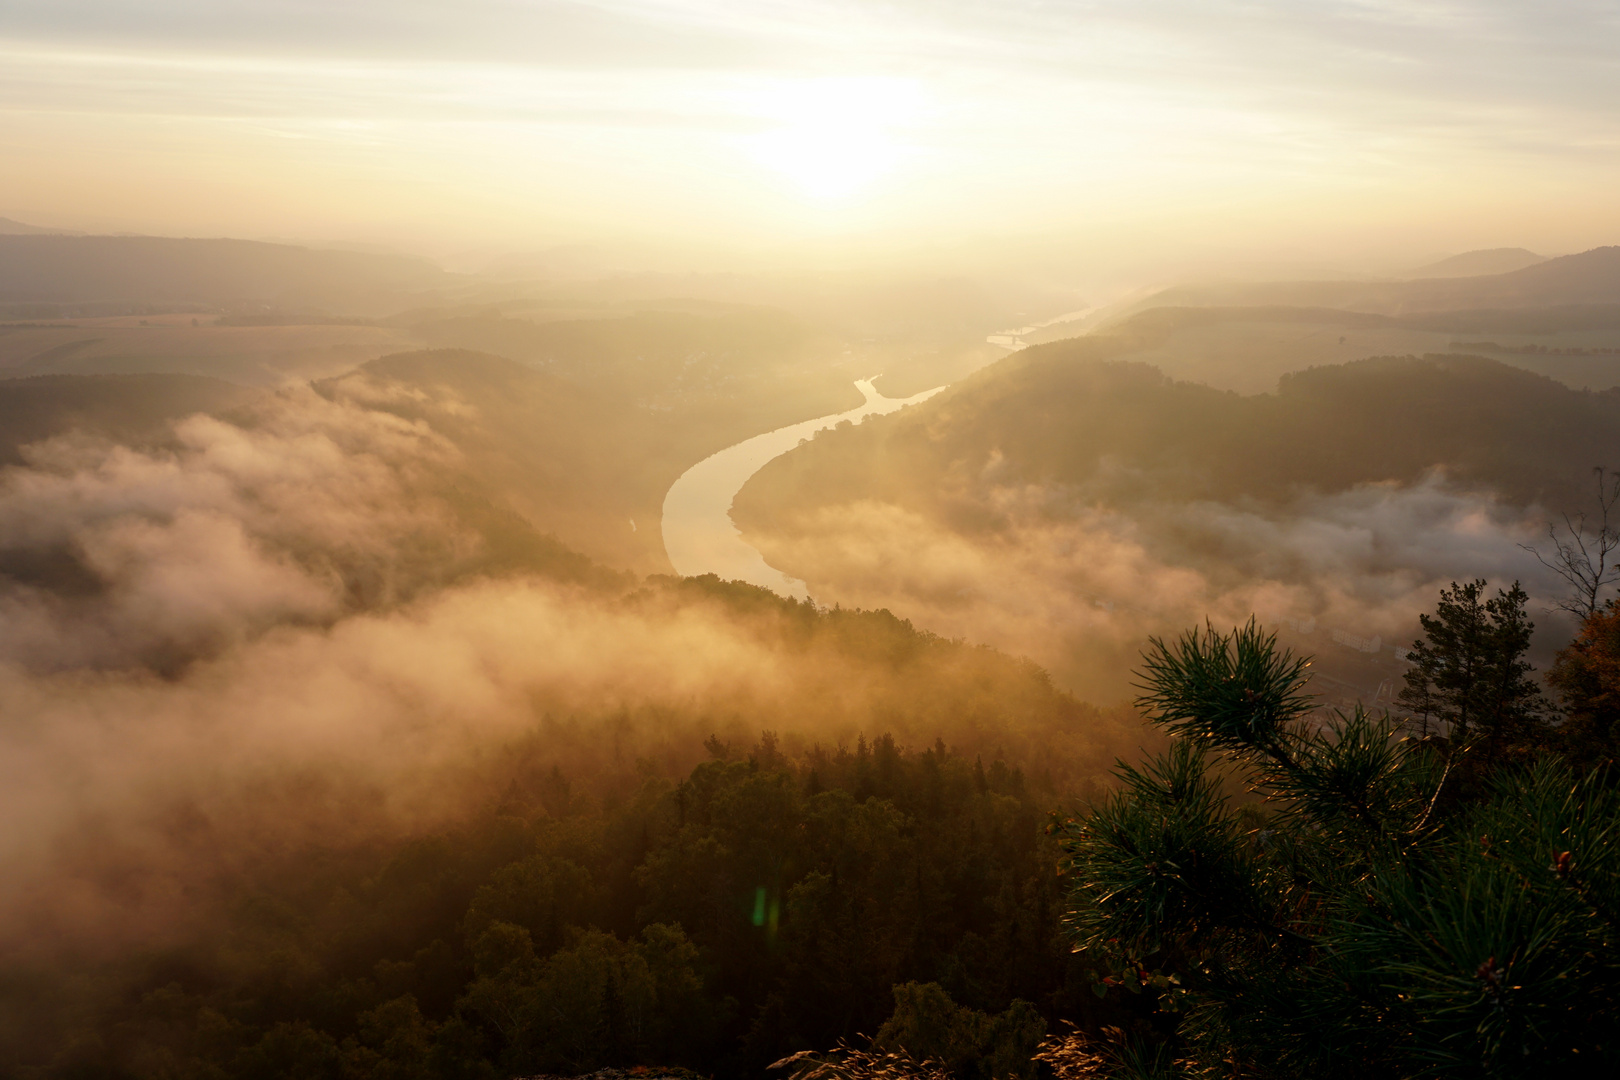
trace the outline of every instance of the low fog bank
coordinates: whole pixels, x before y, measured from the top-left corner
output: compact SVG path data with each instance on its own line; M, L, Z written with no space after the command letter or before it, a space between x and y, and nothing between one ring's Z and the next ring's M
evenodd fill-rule
M1522 580L1541 628L1536 659L1544 665L1573 629L1548 612L1564 586L1523 545L1546 544L1546 520L1581 510L1592 497L1592 472L1620 438L1620 395L1570 389L1551 378L1472 356L1381 357L1309 369L1282 377L1274 393L1245 396L1171 378L1147 364L1114 359L1140 346L1133 337L1103 335L1026 349L913 410L823 434L763 468L739 492L732 511L747 540L823 602L890 607L944 634L963 634L1036 659L1065 685L1093 701L1129 695L1129 675L1146 635L1173 633L1207 618L1230 626L1256 614L1299 649L1318 655L1317 681L1334 702L1389 702L1404 669L1396 649L1410 644L1443 586L1483 576L1499 587Z
M25 465L0 473L0 569L7 577L0 598L0 661L30 669L147 666L161 669L245 639L275 624L329 622L365 594L375 603L411 586L403 578L413 557L451 561L474 541L460 533L449 509L426 493L430 473L454 463L455 450L428 429L382 413L329 402L305 390L268 397L233 423L200 413L173 425L171 445L141 450L73 433L24 448Z
M751 742L768 727L789 747L848 744L881 730L914 747L940 738L964 751L1044 764L1049 781L1069 791L1137 748L1138 733L1129 715L1106 716L1053 691L1041 673L991 653L923 638L887 617L782 613L773 598L755 615L668 587L611 600L578 588L523 577L484 580L443 590L391 612L353 615L322 628L283 624L168 679L145 670L29 672L13 662L0 669L7 718L0 728L0 814L27 825L0 840L0 950L161 941L276 857L434 831L472 812L489 812L509 783L559 767L583 794L681 771L704 757L707 736Z
M425 424L347 397L302 390L269 395L222 416L191 415L154 442L134 447L75 432L23 448L24 464L0 472L0 815L17 825L0 838L0 956L98 955L188 936L283 859L427 834L472 814L496 813L504 790L558 770L584 799L613 798L652 777L677 775L705 757L708 736L750 745L771 729L787 751L891 734L904 746L947 745L992 760L1038 763L1049 790L1073 792L1102 781L1115 756L1134 754L1141 732L1129 712L1102 713L1056 691L1040 670L991 651L923 635L886 613L827 612L714 580L637 579L590 563L496 506L465 470L461 452Z
M616 613L542 582L482 582L452 589L391 615L357 615L322 630L284 626L170 681L142 671L29 673L12 664L0 673L8 713L0 759L6 763L0 812L31 827L9 831L0 852L8 884L0 894L0 930L9 938L25 926L37 937L41 922L76 935L142 936L172 922L216 875L229 876L276 852L430 829L477 802L468 782L484 754L537 728L548 715L562 728L585 722L599 738L618 713L662 705L677 710L723 684L737 707L775 697L783 688L779 657L711 615ZM621 716L619 753L639 757L676 732L630 731ZM578 732L558 740L589 745L596 739ZM173 581L177 594L203 581Z
M1478 576L1504 586L1517 578L1531 594L1541 662L1573 632L1564 615L1545 610L1563 594L1563 583L1521 545L1546 544L1544 513L1507 506L1491 496L1458 489L1437 471L1415 485L1367 484L1333 495L1304 494L1285 504L1151 501L1124 508L1098 505L1084 489L1061 485L991 486L954 499L938 516L925 507L872 500L818 507L771 530L746 533L772 563L805 580L818 602L889 607L945 635L963 635L1036 660L1084 698L1111 701L1130 694L1130 673L1147 636L1173 634L1208 617L1218 625L1239 624L1255 614L1298 650L1319 654L1318 671L1371 699L1402 669L1393 652L1418 636L1418 613L1431 611L1441 587ZM1338 698L1344 687L1318 686Z

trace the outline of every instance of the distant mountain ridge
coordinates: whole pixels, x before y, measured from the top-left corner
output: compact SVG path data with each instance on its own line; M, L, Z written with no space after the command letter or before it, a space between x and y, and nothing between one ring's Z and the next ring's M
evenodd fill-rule
M50 235L0 235L0 302L69 304L96 301L121 301L154 304L188 303L221 306L262 304L334 307L351 312L397 310L401 297L453 284L457 279L427 261L401 256L313 249L248 240Z
M1505 273L1381 282L1262 282L1177 286L1162 291L1133 306L1133 310L1162 306L1267 306L1320 307L1393 315L1472 309L1620 304L1620 246L1606 246L1575 254L1549 259Z
M31 225L8 218L0 217L0 236L27 235L83 235L73 230L55 229Z
M1418 268L1408 273L1409 279L1457 278L1496 275L1515 271L1547 261L1547 257L1522 248L1495 248L1464 252Z

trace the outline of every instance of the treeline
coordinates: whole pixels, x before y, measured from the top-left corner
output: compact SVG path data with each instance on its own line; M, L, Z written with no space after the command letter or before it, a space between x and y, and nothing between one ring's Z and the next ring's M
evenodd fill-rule
M285 860L233 899L225 923L195 940L102 972L98 994L76 979L12 972L4 991L9 1014L29 1020L11 1032L10 1076L238 1077L268 1080L511 1076L642 1064L681 1065L714 1076L756 1075L786 1053L879 1034L943 1058L954 1055L967 1077L995 1059L1024 1072L1050 1017L1082 1015L1093 978L1061 942L1057 849L1043 828L1061 794L1013 764L955 753L943 743L909 750L885 735L850 746L813 746L790 757L769 731L748 748L710 739L707 760L676 782L650 776L629 795L598 802L557 769L505 790L490 812L442 834L362 851L309 853ZM55 1047L47 1058L17 1053L28 1039Z

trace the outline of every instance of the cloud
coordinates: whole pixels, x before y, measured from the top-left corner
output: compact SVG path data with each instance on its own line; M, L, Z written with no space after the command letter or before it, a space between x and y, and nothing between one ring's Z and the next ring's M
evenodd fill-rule
M457 452L425 426L365 407L366 385L334 402L305 389L276 394L234 420L197 416L178 423L164 445L138 449L72 436L32 446L0 484L0 820L0 951L107 948L162 941L247 878L292 853L428 832L490 805L528 763L560 764L578 778L635 776L638 758L686 769L708 733L835 741L887 729L903 741L964 738L1025 739L1018 701L981 702L927 663L897 676L888 656L860 657L718 605L656 592L624 597L532 578L460 578L448 571L480 543L437 493L460 483ZM1310 618L1363 635L1405 633L1447 576L1530 574L1534 562L1514 545L1536 530L1487 500L1453 491L1438 476L1412 488L1369 487L1272 511L1223 504L1151 505L1128 514L1095 510L1073 489L986 486L968 517L994 526L965 532L905 508L868 503L811 518L781 564L806 575L820 601L891 609L929 629L1029 654L1093 696L1119 697L1145 633L1177 631L1196 619ZM1135 729L1076 708L1073 729L1038 732L1052 760L1101 764L1134 747Z
M1481 575L1499 586L1520 578L1532 595L1532 609L1540 622L1563 624L1540 613L1561 591L1559 582L1520 545L1541 540L1542 523L1477 494L1456 491L1435 475L1415 486L1367 485L1333 496L1309 495L1274 511L1210 502L1174 505L1148 502L1127 511L1096 508L1069 488L991 486L952 509L951 521L994 521L988 528L955 526L920 510L869 501L825 508L791 523L791 535L748 536L772 564L805 581L817 602L890 609L934 630L1027 655L1094 701L1130 694L1129 673L1148 634L1173 634L1206 618L1230 626L1256 615L1275 628L1293 622L1365 638L1383 638L1385 651L1418 635L1417 614L1431 610L1442 586Z
M708 735L751 741L769 727L790 747L890 733L902 742L1016 747L1038 737L1053 775L1093 777L1140 737L1131 716L1106 717L1058 697L1033 672L972 649L942 657L895 626L806 621L769 603L726 605L699 587L653 587L625 594L529 576L457 574L481 540L438 492L475 484L452 449L426 427L365 407L377 389L356 381L334 402L305 389L270 396L243 416L186 418L159 447L133 448L72 435L25 448L26 463L0 475L0 821L0 957L44 960L75 951L99 954L201 934L198 923L284 859L422 835L495 808L538 771L561 766L582 798L692 767ZM904 659L852 649L843 632L912 644Z
M269 396L233 421L199 414L177 423L163 445L138 449L73 434L24 448L25 465L0 472L0 820L0 951L40 943L128 943L175 929L229 881L284 852L428 830L485 801L493 762L515 742L538 740L546 755L584 770L628 769L637 756L679 739L686 758L701 751L702 736L781 698L781 656L711 608L620 604L599 592L530 578L469 578L445 588L482 541L435 492L467 486L455 449L425 426L365 407L362 383L334 402L304 387Z
M750 145L797 135L758 116L760 101L852 77L912 84L929 106L893 134L902 168L870 194L878 209L845 222L934 244L943 221L968 235L1086 236L1087 261L1129 259L1159 229L1180 234L1178 251L1160 246L1156 260L1183 258L1213 233L1221 248L1286 247L1339 218L1387 220L1392 207L1423 228L1479 233L1481 204L1520 208L1516 227L1544 233L1549 161L1569 170L1556 183L1600 190L1620 139L1608 102L1620 86L1612 9L1567 4L1553 14L1512 4L1253 3L921 4L670 2L403 4L68 3L11 4L0 49L0 97L14 106L0 124L19 150L12 197L69 217L103 216L117 202L145 228L194 233L205 207L214 228L269 234L369 231L431 213L481 237L598 238L631 229L698 242L717 213L756 243L793 235L803 207L751 160ZM87 170L63 155L69 142L121 146L120 199L65 205L57 169ZM1603 205L1565 197L1564 235L1599 240ZM202 161L175 196L172 154ZM256 199L243 199L252 161L269 182ZM112 126L146 132L139 145L107 143ZM399 181L405 174L433 180L420 194Z
M13 824L0 837L0 949L63 934L80 943L135 940L173 928L210 896L212 888L284 852L428 830L486 802L491 757L522 737L540 737L550 758L598 764L624 753L621 769L664 739L690 738L689 755L703 736L675 723L681 709L701 700L736 708L779 697L783 672L772 649L710 610L632 612L544 582L506 580L451 589L392 612L350 616L326 628L282 626L168 679L138 672L64 670L46 674L0 666L0 817ZM667 731L626 726L638 710L659 706Z
M0 472L0 662L37 670L85 667L172 666L286 622L327 622L363 599L372 604L409 589L409 560L423 546L449 553L473 544L437 500L423 493L428 475L454 461L455 451L428 429L377 411L327 401L305 388L271 396L242 425L197 415L174 426L172 447L144 451L69 435L26 448L27 465Z

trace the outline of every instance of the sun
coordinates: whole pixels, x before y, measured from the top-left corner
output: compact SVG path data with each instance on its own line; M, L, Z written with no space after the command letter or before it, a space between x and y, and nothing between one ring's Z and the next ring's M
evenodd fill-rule
M916 91L913 85L892 79L809 79L775 86L758 95L755 104L771 127L748 140L753 158L784 178L804 196L819 202L843 202L854 198L895 168L907 152L896 133L916 111Z

